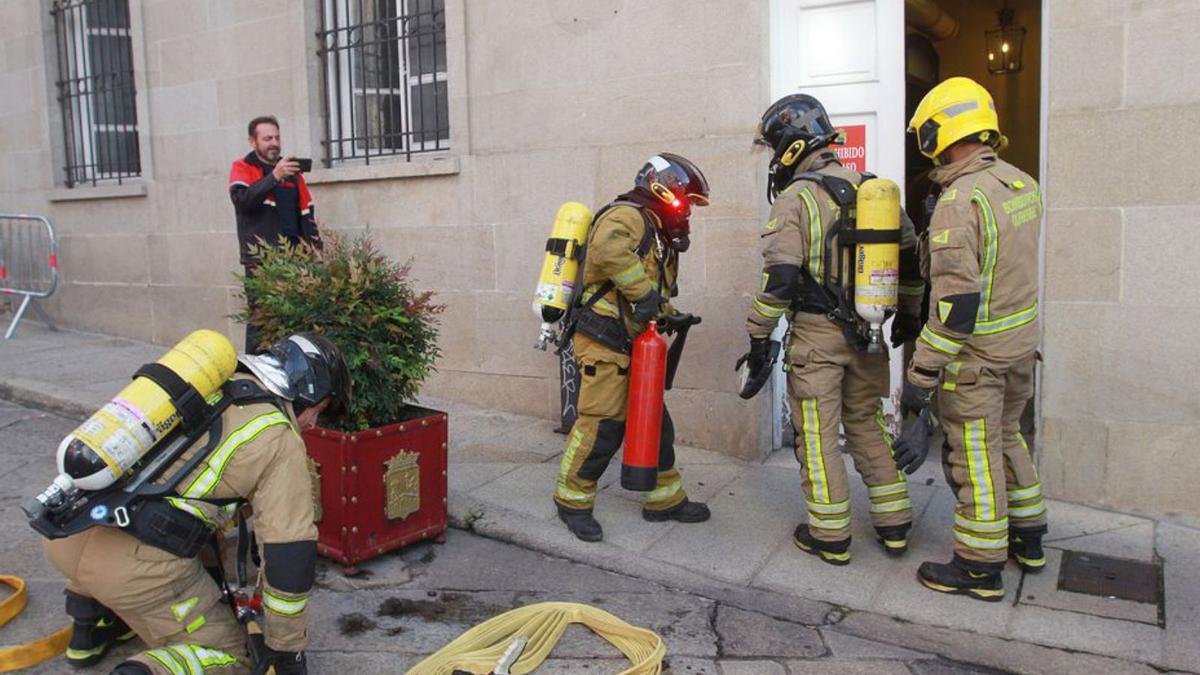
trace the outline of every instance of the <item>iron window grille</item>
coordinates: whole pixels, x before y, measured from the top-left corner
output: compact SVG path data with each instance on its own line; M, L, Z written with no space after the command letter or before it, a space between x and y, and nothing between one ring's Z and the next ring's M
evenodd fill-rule
M129 0L54 0L51 13L54 19L58 65L58 100L61 108L65 148L65 183L67 187L139 177L141 173L130 24Z
M449 150L449 111L447 91L445 0L321 0L322 20L319 37L325 92L325 117L324 165L359 159L369 164L372 158L399 156L411 161L412 155Z

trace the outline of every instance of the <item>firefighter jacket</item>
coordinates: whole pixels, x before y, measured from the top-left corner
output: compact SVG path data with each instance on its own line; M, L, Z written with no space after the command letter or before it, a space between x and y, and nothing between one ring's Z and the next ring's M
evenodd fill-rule
M582 305L602 318L621 321L625 337L631 339L641 333L646 326L633 320L633 303L656 291L665 301L677 294L677 276L678 254L664 243L658 232L657 217L652 211L618 201L614 206L605 210L593 225L589 234L584 265L584 289L580 299ZM675 313L668 300L662 305L661 314ZM629 356L625 355L623 367L628 365ZM590 339L577 344L593 344ZM580 332L587 336L587 331L580 328Z
M300 651L306 647L309 596L315 575L317 528L305 447L289 403L282 409L268 403L255 403L243 406L232 405L221 415L221 441L204 461L175 488L179 496L166 498L168 503L217 529L223 527L241 505L248 502L253 510L254 531L262 552L262 594L267 646L280 651ZM208 443L206 434L164 475L170 475ZM234 378L254 378L239 373Z
M1041 339L1038 321L1038 246L1042 205L1039 187L1029 175L998 158L993 149L983 147L957 162L935 168L930 176L942 188L926 238L922 242L922 264L927 267L931 286L929 318L917 342L908 377L913 384L924 387L935 386L942 370L955 371L965 362L1006 366L1034 354Z
M825 233L839 218L840 210L833 198L820 182L798 178L776 198L767 221L761 232L763 263L762 280L745 325L751 338L768 338L781 317L797 309L811 290L810 283L821 283L826 263ZM915 254L916 240L912 222L901 213L900 311L919 318L924 289ZM863 179L862 175L841 165L832 151L825 148L802 159L795 173L816 172L844 179L857 186Z
M314 213L314 203L302 174L298 174L282 182L277 181L272 172L273 166L263 163L253 151L232 164L229 177L229 193L235 208L241 265L252 266L257 262L252 251L253 246L264 244L276 247L285 241L297 242L303 241L320 247L320 240ZM289 233L284 221L294 223L295 232ZM286 214L280 209L289 209Z

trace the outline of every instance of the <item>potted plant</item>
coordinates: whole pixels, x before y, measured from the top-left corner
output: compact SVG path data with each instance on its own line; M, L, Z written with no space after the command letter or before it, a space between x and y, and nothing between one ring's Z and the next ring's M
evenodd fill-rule
M353 574L357 563L425 538L444 542L446 519L447 414L412 404L420 384L431 371L438 356L436 317L445 308L433 302L431 293L415 291L409 278L410 267L393 261L376 249L369 232L355 237L328 236L321 251L306 245L260 248L254 278L243 279L249 310L233 318L260 328L263 344L271 344L297 331L314 330L326 336L342 349L353 380L353 395L348 414L338 419L322 419L320 427L305 433L316 506L321 554L345 565L347 574Z

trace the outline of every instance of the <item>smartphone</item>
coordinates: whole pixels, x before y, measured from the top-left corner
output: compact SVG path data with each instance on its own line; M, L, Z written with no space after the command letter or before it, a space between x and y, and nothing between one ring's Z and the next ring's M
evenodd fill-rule
M299 165L299 169L301 173L311 172L312 168L312 158L293 158Z

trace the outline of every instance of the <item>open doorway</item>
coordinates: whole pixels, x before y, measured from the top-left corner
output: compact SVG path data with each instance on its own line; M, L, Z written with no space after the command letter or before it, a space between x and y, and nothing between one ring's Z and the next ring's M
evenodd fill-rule
M1008 141L1000 153L1004 159L1041 182L1042 0L974 0L970 2L953 2L946 0L906 0L905 79L906 119L910 119L921 99L936 84L950 77L966 76L982 84L993 95L1001 131ZM918 151L914 135L908 134L905 151L905 206L920 232L928 225L928 207L926 200L932 186L927 175L933 164ZM1035 441L1035 396L1028 404L1022 418L1022 433L1031 444ZM1009 29L1003 33L994 33L1003 26Z

